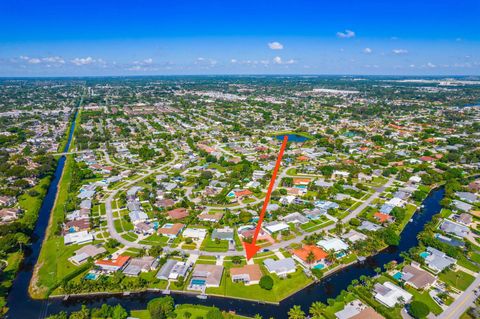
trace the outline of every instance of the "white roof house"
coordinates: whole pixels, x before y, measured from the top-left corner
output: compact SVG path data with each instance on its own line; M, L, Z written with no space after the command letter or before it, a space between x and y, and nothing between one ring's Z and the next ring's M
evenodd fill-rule
M206 237L207 231L206 229L192 228L186 228L183 233L182 236L187 238L191 238L195 239L202 240Z
M129 212L129 216L132 223L135 224L142 222L144 222L148 219L148 215L142 211L138 210L134 210L134 211Z
M374 285L375 295L375 299L386 306L391 308L402 301L405 303L409 303L412 298L412 294L409 293L403 289L399 287L388 281L382 284L378 283Z
M81 244L93 241L94 239L93 235L89 233L85 229L85 231L76 232L72 233L67 233L64 237L64 243L65 245L74 244Z
M349 246L345 242L338 238L328 238L330 239L321 240L317 242L317 245L328 251L328 250L332 250L336 252L346 250L348 250Z
M270 273L274 273L279 276L281 277L285 276L290 273L292 273L296 271L296 266L295 261L291 258L287 258L279 260L274 260L270 258L269 258L265 260L264 259L264 264L267 269Z
M268 232L271 234L281 231L290 229L289 228L289 225L284 222L274 222L266 224L265 224L263 228Z

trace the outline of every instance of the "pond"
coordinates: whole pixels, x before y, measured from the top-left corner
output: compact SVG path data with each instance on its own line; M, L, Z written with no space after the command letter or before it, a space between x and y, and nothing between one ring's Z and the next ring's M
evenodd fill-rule
M310 139L309 138L302 135L291 133L293 134L287 134L275 135L275 138L278 140L283 141L285 135L289 136L288 137L288 142L294 142L301 143L306 141Z

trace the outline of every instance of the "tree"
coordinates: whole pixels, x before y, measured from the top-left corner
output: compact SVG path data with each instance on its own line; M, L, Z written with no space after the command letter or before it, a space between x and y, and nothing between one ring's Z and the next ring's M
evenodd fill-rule
M81 310L74 312L71 313L69 318L72 319L89 319L90 317L90 312L88 308L84 305L83 304Z
M168 296L167 297L157 298L151 300L147 305L147 309L149 312L152 319L164 319L168 317L174 310L174 301L172 297Z
M300 306L296 305L295 305L289 310L288 314L288 318L291 319L302 319L306 318L305 316L305 312L302 310Z
M206 317L206 318L211 319L224 319L224 317L220 310L217 308L213 308L207 312Z
M272 289L274 284L273 280L270 276L266 275L263 275L265 276L261 277L259 284L261 288L266 290L270 290Z
M429 308L425 303L418 301L413 301L412 303L411 301L409 308L409 312L413 317L417 319L426 318L426 316L430 313L430 309Z
M307 256L306 258L306 262L309 264L312 264L315 260L315 254L311 251L310 251Z
M128 313L127 312L122 306L118 304L113 309L112 315L112 319L124 319L128 317Z
M322 318L322 314L325 307L325 305L321 302L317 301L312 304L309 309L309 313L311 314L313 319Z

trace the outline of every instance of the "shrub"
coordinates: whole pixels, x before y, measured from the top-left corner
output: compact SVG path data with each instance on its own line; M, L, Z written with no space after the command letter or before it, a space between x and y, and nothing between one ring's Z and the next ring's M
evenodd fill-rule
M274 284L273 280L270 276L266 275L260 279L260 280L259 284L261 288L266 290L270 290L272 289Z
M424 318L430 313L430 309L429 308L425 303L418 301L412 301L409 307L409 311L411 315L415 318L419 319Z

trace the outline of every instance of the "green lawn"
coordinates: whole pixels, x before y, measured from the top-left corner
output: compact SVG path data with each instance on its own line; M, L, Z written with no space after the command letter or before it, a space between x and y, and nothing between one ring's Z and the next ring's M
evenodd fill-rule
M415 289L411 287L407 286L406 290L412 294L414 298L414 300L420 301L424 303L429 307L430 311L436 315L440 314L443 311L441 307L432 299L427 291L420 292Z
M445 273L441 273L439 276L440 280L441 280L447 284L452 286L463 291L473 282L475 278L469 274L466 273L462 271L459 271L455 272L451 270L449 270Z
M258 285L253 285L247 286L242 283L234 283L229 276L228 270L226 270L222 279L221 287L215 288L207 288L207 293L249 299L262 300L264 301L277 302L285 298L291 294L303 288L313 281L309 278L308 278L300 268L288 278L282 279L275 275L270 275L274 281L274 288L270 291L263 289ZM262 265L262 271L266 274L267 272Z
M44 297L48 289L54 285L57 281L70 272L72 265L65 260L71 256L74 248L73 246L67 247L63 244L63 238L55 235L54 230L57 225L61 224L64 220L64 206L67 201L69 187L72 177L73 164L74 158L71 156L67 156L64 169L63 175L58 187L58 192L56 201L52 213L45 240L41 250L37 264L38 269L38 275L33 277L33 282L30 288L30 292L33 297Z
M215 240L212 240L210 236L207 236L204 240L201 245L201 250L203 250L211 252L224 252L228 251L228 241L224 240L220 240L218 244Z

